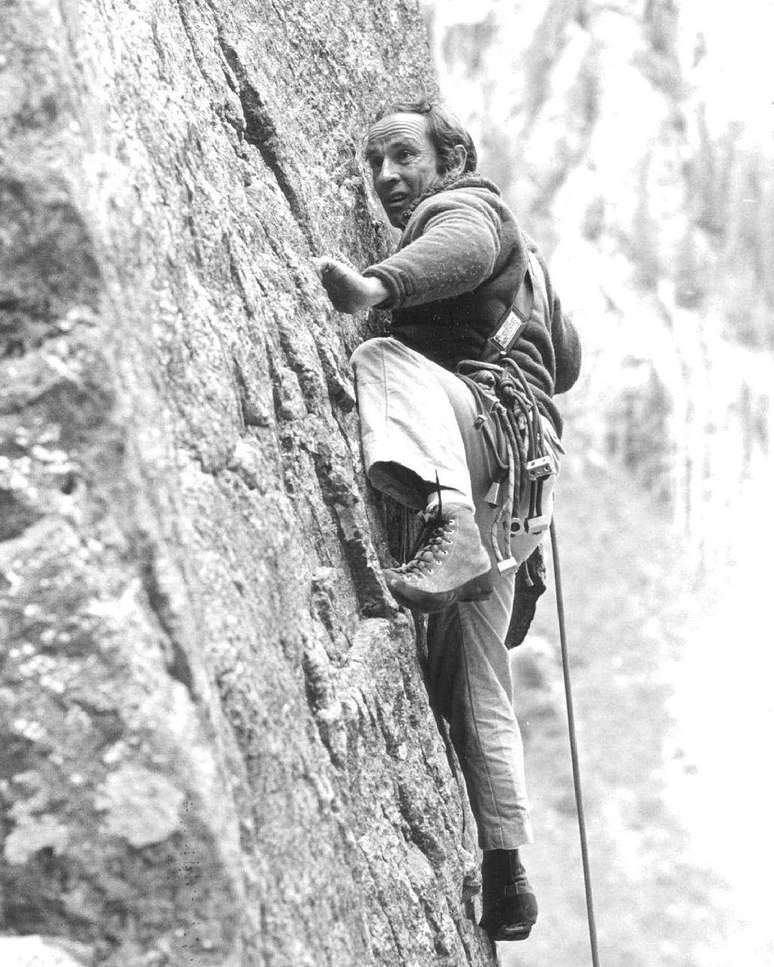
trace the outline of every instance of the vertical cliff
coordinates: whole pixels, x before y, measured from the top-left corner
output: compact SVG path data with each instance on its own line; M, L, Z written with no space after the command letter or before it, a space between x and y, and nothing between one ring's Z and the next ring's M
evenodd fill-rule
M365 185L357 147L377 100L429 82L423 25L412 0L346 4L140 0L136 3L9 0L0 25L0 665L3 963L146 965L488 965L495 954L474 925L475 844L459 787L425 697L412 625L394 607L380 577L379 560L387 555L380 518L362 478L348 356L368 322L333 314L310 269L312 255L331 252L365 265L384 251L388 236Z

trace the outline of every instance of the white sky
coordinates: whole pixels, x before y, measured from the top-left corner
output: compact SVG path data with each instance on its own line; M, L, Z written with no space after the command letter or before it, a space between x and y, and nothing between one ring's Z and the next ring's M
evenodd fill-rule
M719 124L738 119L750 126L752 137L774 141L774 73L771 66L771 47L774 36L774 0L681 0L680 6L685 65L691 67L696 36L703 33L707 48L707 57L694 74L710 110L712 119Z

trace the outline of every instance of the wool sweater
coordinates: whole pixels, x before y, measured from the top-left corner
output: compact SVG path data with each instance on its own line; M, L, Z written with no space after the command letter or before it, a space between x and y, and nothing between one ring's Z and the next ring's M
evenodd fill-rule
M395 254L365 270L364 275L380 278L390 294L380 307L392 309L392 333L398 339L451 371L461 359L482 359L485 343L507 314L526 273L529 250L535 252L544 271L548 293L548 318L530 320L512 352L534 391L539 406L561 434L561 418L552 397L572 387L580 369L580 348L577 332L562 311L560 301L552 289L546 268L534 245L522 232L495 184L473 173L436 184L404 214L404 230Z

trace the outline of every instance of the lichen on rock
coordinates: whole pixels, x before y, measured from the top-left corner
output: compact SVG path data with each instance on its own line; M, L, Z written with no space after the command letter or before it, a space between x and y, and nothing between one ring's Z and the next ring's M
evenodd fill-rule
M98 811L104 813L103 824L107 834L125 838L132 846L141 847L167 839L180 826L180 812L185 797L184 793L165 777L133 764L125 764L115 772L111 772L97 791L95 805Z

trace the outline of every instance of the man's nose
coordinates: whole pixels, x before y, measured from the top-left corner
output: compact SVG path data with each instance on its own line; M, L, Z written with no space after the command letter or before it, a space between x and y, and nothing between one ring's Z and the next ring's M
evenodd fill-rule
M389 158L385 158L382 162L375 179L376 184L384 184L396 181L398 178L397 166Z

